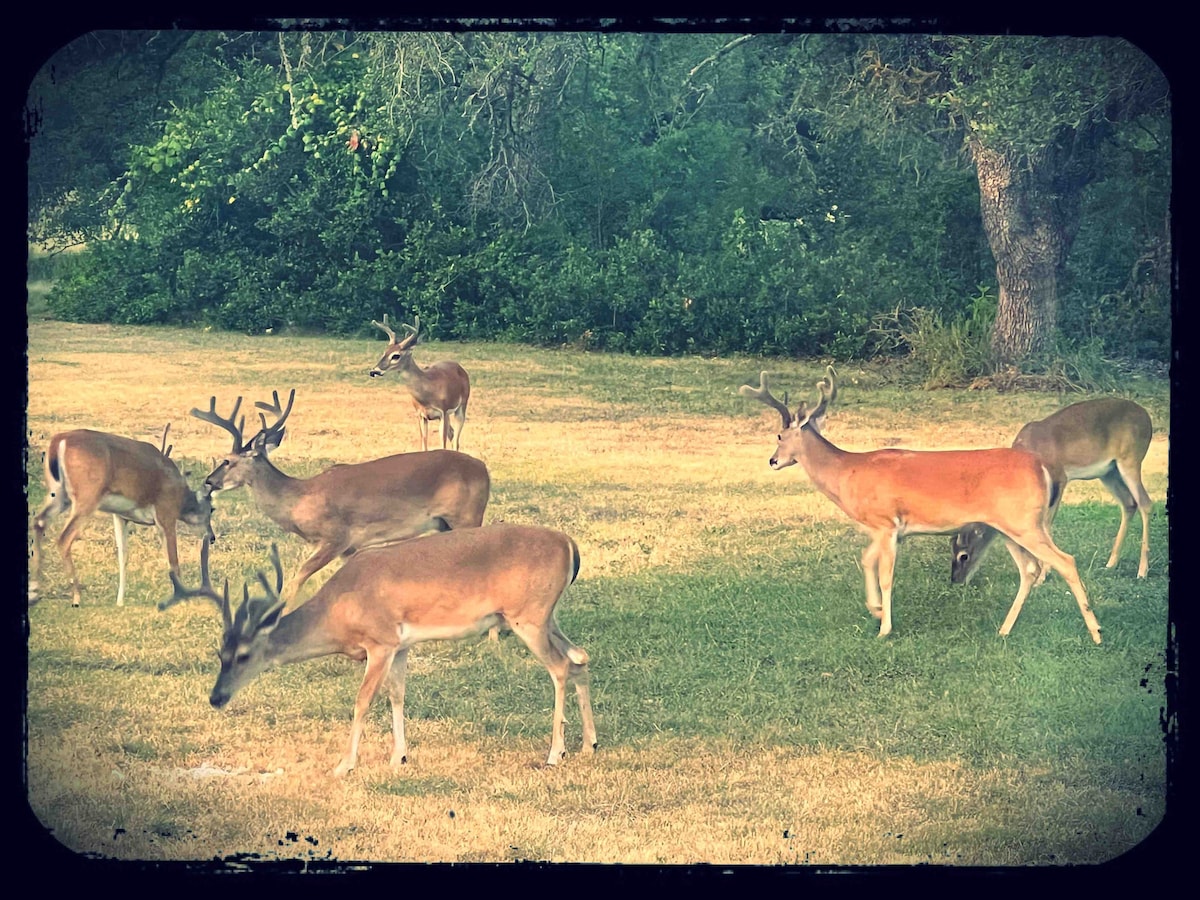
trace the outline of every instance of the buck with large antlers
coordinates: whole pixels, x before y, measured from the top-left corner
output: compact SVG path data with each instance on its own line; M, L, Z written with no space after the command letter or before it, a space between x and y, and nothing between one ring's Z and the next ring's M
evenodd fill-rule
M1057 548L1047 533L1053 482L1050 473L1034 453L1008 448L973 450L927 451L888 449L854 453L842 450L823 437L812 423L819 422L836 390L834 369L828 366L824 379L817 384L821 400L811 410L801 401L794 415L769 392L767 372L761 373L759 388L743 385L739 392L780 412L783 428L769 465L778 470L800 462L814 484L871 536L863 557L868 610L880 620L879 637L891 633L892 581L898 541L908 534L950 534L973 522L981 522L1002 533L1022 579L1018 593L998 633L1008 635L1043 563L1062 575L1073 593L1094 643L1101 643L1100 627L1091 609L1072 557Z
M370 378L380 377L395 369L410 393L418 419L423 451L429 449L428 433L430 419L439 419L442 449L446 449L452 440L454 450L458 450L465 420L470 391L469 375L458 362L446 360L436 362L423 368L412 359L412 349L418 341L419 316L415 317L413 326L403 325L411 333L398 340L385 312L382 323L372 320L372 324L384 331L388 337L389 345L375 366L369 372Z
M167 426L161 446L117 435L85 429L56 433L50 440L44 459L44 478L48 497L34 519L32 578L29 587L29 603L39 601L42 564L41 542L49 521L69 508L72 513L56 542L67 574L72 583L73 606L80 606L81 590L70 550L92 514L102 512L112 513L117 547L119 574L117 605L122 606L126 587L126 553L129 524L156 525L163 539L171 572L178 574L177 522L200 527L210 535L211 502L207 488L193 492L175 463L169 459L170 447L166 446Z
M242 397L238 397L228 418L216 413L216 397L210 399L210 410L191 409L191 415L228 431L233 437L232 450L205 480L213 492L248 485L260 510L286 532L295 534L317 547L283 591L282 598L290 602L310 576L337 558L365 548L403 540L429 532L481 526L490 494L490 476L484 463L468 455L450 450L394 455L361 463L335 465L308 479L288 476L269 461L267 453L281 443L296 394L292 389L286 409L280 407L278 392L273 393L274 403L257 402L255 406L274 415L270 425L260 412L261 428L250 440L244 440L244 417L235 424Z
M1141 468L1152 438L1153 429L1149 413L1135 402L1118 398L1102 398L1069 405L1042 420L1026 423L1011 446L1035 453L1047 467L1054 480L1049 518L1052 522L1061 503L1062 494L1068 481L1099 479L1121 506L1121 521L1106 567L1111 568L1116 565L1132 514L1139 511L1142 522L1142 544L1137 578L1145 577L1148 571L1150 498L1142 483ZM995 529L981 523L971 523L952 538L952 583L967 583L973 576L996 535ZM1042 566L1036 583L1044 579L1046 571Z
M503 623L519 636L550 673L555 691L551 746L546 765L556 765L565 755L565 692L568 682L576 687L582 722L584 755L594 752L597 741L590 700L587 653L567 639L555 621L555 606L579 572L580 560L577 544L565 534L538 526L500 524L449 532L355 553L307 602L286 615L278 593L283 579L275 545L270 553L277 580L273 590L261 571L257 577L267 596L251 598L247 586L237 613L231 612L227 581L222 594L213 591L207 566L207 544L201 555L203 582L199 589L187 589L173 575L174 595L158 605L161 610L181 600L200 596L215 600L222 613L224 632L219 653L221 668L209 700L214 707L223 707L240 688L271 667L337 653L366 663L365 674L356 698L348 750L332 774L342 777L356 766L361 735L370 703L384 681L391 701L393 726L391 766L398 767L408 759L403 716L408 649L419 642L467 637Z

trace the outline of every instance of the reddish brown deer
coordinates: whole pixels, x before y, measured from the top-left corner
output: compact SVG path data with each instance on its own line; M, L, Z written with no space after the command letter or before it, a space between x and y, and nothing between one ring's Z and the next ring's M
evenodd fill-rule
M453 449L458 451L470 393L470 382L468 374L458 362L446 360L435 362L423 368L412 359L412 349L418 341L419 327L419 316L415 317L413 326L403 325L410 333L402 339L398 339L385 314L382 323L373 320L372 324L384 331L388 337L389 345L375 366L369 372L370 377L381 377L390 371L396 371L410 393L418 419L422 450L429 450L428 432L430 419L439 419L442 449L448 448L452 440Z
M281 408L277 391L272 404L258 402L255 406L275 416L271 425L260 412L261 428L250 440L243 439L244 419L234 424L242 398L238 397L228 418L216 414L216 397L211 397L209 411L191 410L192 415L228 431L233 437L232 450L207 477L206 484L213 492L248 485L260 510L287 533L295 534L317 547L282 592L283 601L291 602L309 577L339 556L347 556L365 548L403 540L430 532L481 526L490 494L490 477L484 462L453 450L400 454L360 463L335 465L310 478L296 478L283 473L268 458L268 452L281 443L296 394L292 389L286 409Z
M49 521L68 509L72 512L56 543L72 586L72 606L80 606L81 588L70 550L92 514L99 512L112 513L117 547L119 575L117 605L123 605L126 586L126 560L129 523L157 526L165 545L170 570L178 575L177 522L203 528L210 535L211 502L207 488L193 492L175 463L169 459L170 447L166 446L167 426L161 446L117 435L86 429L58 432L50 440L44 459L44 478L48 497L33 521L33 575L29 587L29 603L39 601L42 564L41 542Z
M393 733L392 768L407 762L404 716L405 675L409 648L424 641L458 639L504 624L520 637L551 675L555 695L550 753L545 764L555 766L565 755L565 686L575 685L582 722L584 755L594 752L597 740L589 693L588 653L567 639L555 620L555 607L581 567L578 547L568 535L542 527L500 524L454 531L357 552L304 604L287 614L278 593L284 579L274 544L270 553L277 580L273 590L261 571L257 577L267 596L251 598L247 586L236 614L231 610L227 582L221 595L213 591L207 566L207 543L202 553L202 586L188 590L173 575L174 595L158 605L161 610L190 597L205 596L218 604L225 627L219 653L221 668L209 700L214 707L224 707L240 688L271 667L338 653L367 664L355 704L348 751L332 773L340 778L355 768L367 711L382 682L386 684L392 707Z
M1054 520L1061 503L1062 494L1069 481L1099 479L1121 506L1121 521L1106 567L1115 567L1133 512L1140 512L1142 524L1141 552L1137 577L1146 577L1148 571L1150 498L1142 483L1141 468L1152 438L1153 430L1149 413L1135 402L1119 398L1101 398L1072 404L1042 420L1026 423L1018 433L1012 446L1034 452L1050 470L1054 483L1050 508L1050 522ZM952 538L952 583L966 583L972 578L996 536L996 530L981 523L970 523ZM1047 570L1042 566L1036 583L1043 581Z
M820 421L836 391L834 368L827 367L825 378L817 384L821 400L811 410L802 401L794 415L769 392L767 372L761 373L758 389L745 384L738 390L780 412L783 428L769 465L778 470L800 462L814 484L871 537L863 556L868 611L880 620L880 638L892 630L892 581L898 542L908 534L950 534L973 522L982 522L1002 533L1022 578L1018 593L998 633L1008 635L1031 588L1040 562L1051 567L1068 582L1094 643L1101 643L1100 627L1092 611L1072 558L1055 546L1048 533L1051 474L1032 452L1008 448L977 450L923 451L888 449L850 453L829 442L811 423Z

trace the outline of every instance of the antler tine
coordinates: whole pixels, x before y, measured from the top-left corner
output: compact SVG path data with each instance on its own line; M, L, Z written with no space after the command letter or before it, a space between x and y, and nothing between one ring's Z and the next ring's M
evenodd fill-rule
M785 403L780 401L770 393L767 372L760 372L760 386L756 389L748 385L739 386L739 392L743 395L757 400L774 409L780 413L783 427L787 428L791 425L793 418Z
M397 342L395 333L388 323L388 317L386 312L383 317L383 324L372 319L372 324L384 331L386 333L389 340L393 344Z
M207 534L202 543L200 559L201 577L201 587L194 589L186 588L173 570L169 574L173 589L172 597L159 602L157 608L162 612L178 602L196 597L205 597L214 601L221 612L226 628L232 623L228 600L228 581L225 582L223 596L216 594L211 585L209 566L209 552L210 540Z
M260 583L268 593L269 597L272 601L277 601L282 590L283 586L283 573L280 558L276 543L272 543L270 553L270 559L276 575L276 586L272 589L264 573L260 571L256 574Z
M237 453L244 447L243 436L245 416L235 426L234 421L242 401L241 395L236 399L233 409L228 417L221 417L216 411L216 397L212 396L210 400L210 408L208 412L204 412L195 407L189 412L192 416L216 425L230 433L233 437L233 452Z
M396 342L399 349L406 350L412 347L417 343L419 330L419 316L415 316L413 326L406 323L401 323L403 328L409 333L403 338Z
M809 419L817 419L825 413L830 403L835 399L837 394L836 373L831 365L826 367L826 372L824 376L816 385L820 395L820 401L810 415Z
M253 440L257 441L262 434L271 437L282 432L284 423L290 414L295 398L295 389L291 389L286 409L281 408L278 391L273 391L273 403L269 404L262 401L256 401L256 407L269 412L276 416L275 421L268 427L265 415L258 414L263 427Z
M160 451L164 457L169 458L170 453L173 448L173 445L168 446L166 442L171 425L169 421L165 426L160 446Z

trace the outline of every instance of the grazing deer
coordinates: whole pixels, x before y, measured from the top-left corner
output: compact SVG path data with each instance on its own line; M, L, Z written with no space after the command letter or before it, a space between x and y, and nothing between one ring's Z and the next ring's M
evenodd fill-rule
M335 465L310 478L296 478L283 473L268 460L268 452L282 441L296 392L292 389L286 409L280 407L278 392L273 392L273 405L258 401L255 406L276 416L270 426L261 412L262 429L249 440L243 440L244 419L234 424L242 398L238 397L228 418L216 414L216 397L210 398L210 410L191 409L191 415L224 429L234 437L232 451L216 467L204 482L214 492L248 485L259 509L285 531L317 546L282 593L284 602L292 601L306 580L339 556L348 556L364 548L405 540L428 532L481 526L490 494L490 476L484 463L468 455L449 450L394 455L361 463Z
M738 391L780 412L783 428L769 465L777 470L800 462L814 485L855 521L872 539L862 555L868 610L880 620L880 638L891 632L892 580L898 542L908 534L950 534L973 522L982 522L1002 533L1022 579L1015 600L998 633L1008 635L1031 588L1040 562L1051 567L1068 582L1094 643L1101 643L1100 627L1090 607L1073 559L1056 547L1047 532L1052 476L1032 452L1008 448L977 450L927 451L884 449L866 452L845 452L823 437L812 423L820 421L836 391L834 368L830 366L817 386L822 399L810 410L802 401L794 415L769 392L767 372L761 373L759 388L743 385Z
M1142 523L1141 554L1137 577L1146 577L1148 570L1150 498L1141 481L1141 467L1152 438L1152 424L1148 412L1135 402L1118 398L1105 398L1080 402L1066 407L1041 420L1028 423L1018 433L1012 446L1034 452L1047 467L1054 480L1049 518L1052 523L1060 505L1063 491L1069 481L1099 479L1121 506L1121 522L1106 567L1114 568L1133 512L1140 512ZM971 523L952 538L952 583L966 583L972 578L996 535L995 530L981 523ZM1044 580L1047 570L1042 566L1037 579L1038 585Z
M119 570L117 605L122 607L126 584L126 554L129 523L157 526L165 544L170 570L178 575L177 522L204 528L211 537L211 502L207 488L194 492L169 456L171 448L166 445L168 425L159 448L147 442L83 428L54 434L44 457L44 478L48 497L34 519L33 578L29 586L29 603L40 600L41 543L48 521L70 508L71 515L56 542L73 589L73 606L80 606L81 590L70 551L92 513L105 512L113 515Z
M550 672L555 691L551 746L546 765L556 765L565 755L565 691L568 683L575 684L582 722L584 755L594 752L597 740L590 700L587 653L567 639L555 621L555 606L579 572L580 556L574 540L562 533L538 526L496 524L481 528L452 531L355 553L306 603L285 615L278 594L283 578L275 545L270 554L277 578L274 590L260 571L257 577L267 596L251 598L246 586L242 606L231 612L227 580L220 596L212 589L207 566L207 544L201 555L203 582L199 589L186 589L173 575L174 595L158 604L161 610L190 597L202 596L214 600L222 612L224 631L219 654L221 668L209 702L221 709L240 688L271 667L336 653L367 663L355 704L348 751L332 772L342 777L356 766L360 740L370 703L385 679L392 707L393 743L390 765L396 769L407 760L404 720L405 675L409 648L424 641L462 638L505 622Z
M376 366L369 371L370 378L380 377L395 369L410 393L418 419L421 438L422 450L428 450L428 432L430 419L439 419L441 434L441 445L444 450L453 440L453 450L458 450L470 393L469 375L457 361L438 361L423 369L412 359L412 349L418 341L419 316L415 317L413 326L403 325L411 333L399 340L389 324L386 312L382 323L372 320L372 324L384 331L390 342ZM455 424L449 423L452 415Z

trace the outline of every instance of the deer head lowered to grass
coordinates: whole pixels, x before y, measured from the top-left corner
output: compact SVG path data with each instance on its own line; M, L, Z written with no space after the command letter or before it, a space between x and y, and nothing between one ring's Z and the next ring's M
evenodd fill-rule
M446 360L435 362L423 368L412 357L412 349L418 341L419 327L419 316L415 317L413 326L403 325L410 333L402 339L398 339L385 314L382 323L373 320L372 324L384 331L388 337L389 345L375 366L369 372L370 378L381 377L390 371L396 371L410 393L417 416L421 438L422 450L429 450L428 432L430 419L438 419L440 427L442 449L448 448L452 440L453 449L458 450L470 395L470 378L459 362Z
M240 688L271 667L338 653L367 664L355 704L348 750L332 774L342 777L357 765L359 745L368 709L381 684L386 683L393 715L393 768L407 761L404 721L405 675L409 648L424 641L462 638L504 623L519 636L552 676L555 695L551 746L546 765L556 765L565 755L565 692L567 684L575 684L582 722L584 755L594 752L597 740L590 700L588 654L565 637L554 618L556 605L579 572L579 549L568 535L542 527L498 523L480 528L453 531L357 552L305 603L286 615L278 592L282 585L282 571L274 544L270 553L277 580L273 589L261 571L257 578L266 596L251 598L248 586L235 613L230 606L227 581L221 595L212 590L205 542L201 555L202 585L189 590L172 574L173 596L159 604L160 610L191 597L211 598L221 611L224 632L219 653L221 668L209 700L214 707L224 707Z
M80 606L81 588L70 551L93 512L112 513L117 547L119 574L117 605L123 605L126 583L126 553L129 523L157 526L164 542L170 570L178 576L177 522L204 529L211 538L211 500L208 488L192 492L186 479L169 456L171 448L165 444L170 425L166 425L160 445L85 428L57 433L51 438L44 458L44 478L48 497L34 519L32 577L29 586L29 603L39 601L42 564L41 543L46 526L55 517L70 508L71 514L56 543L72 586L72 605Z

